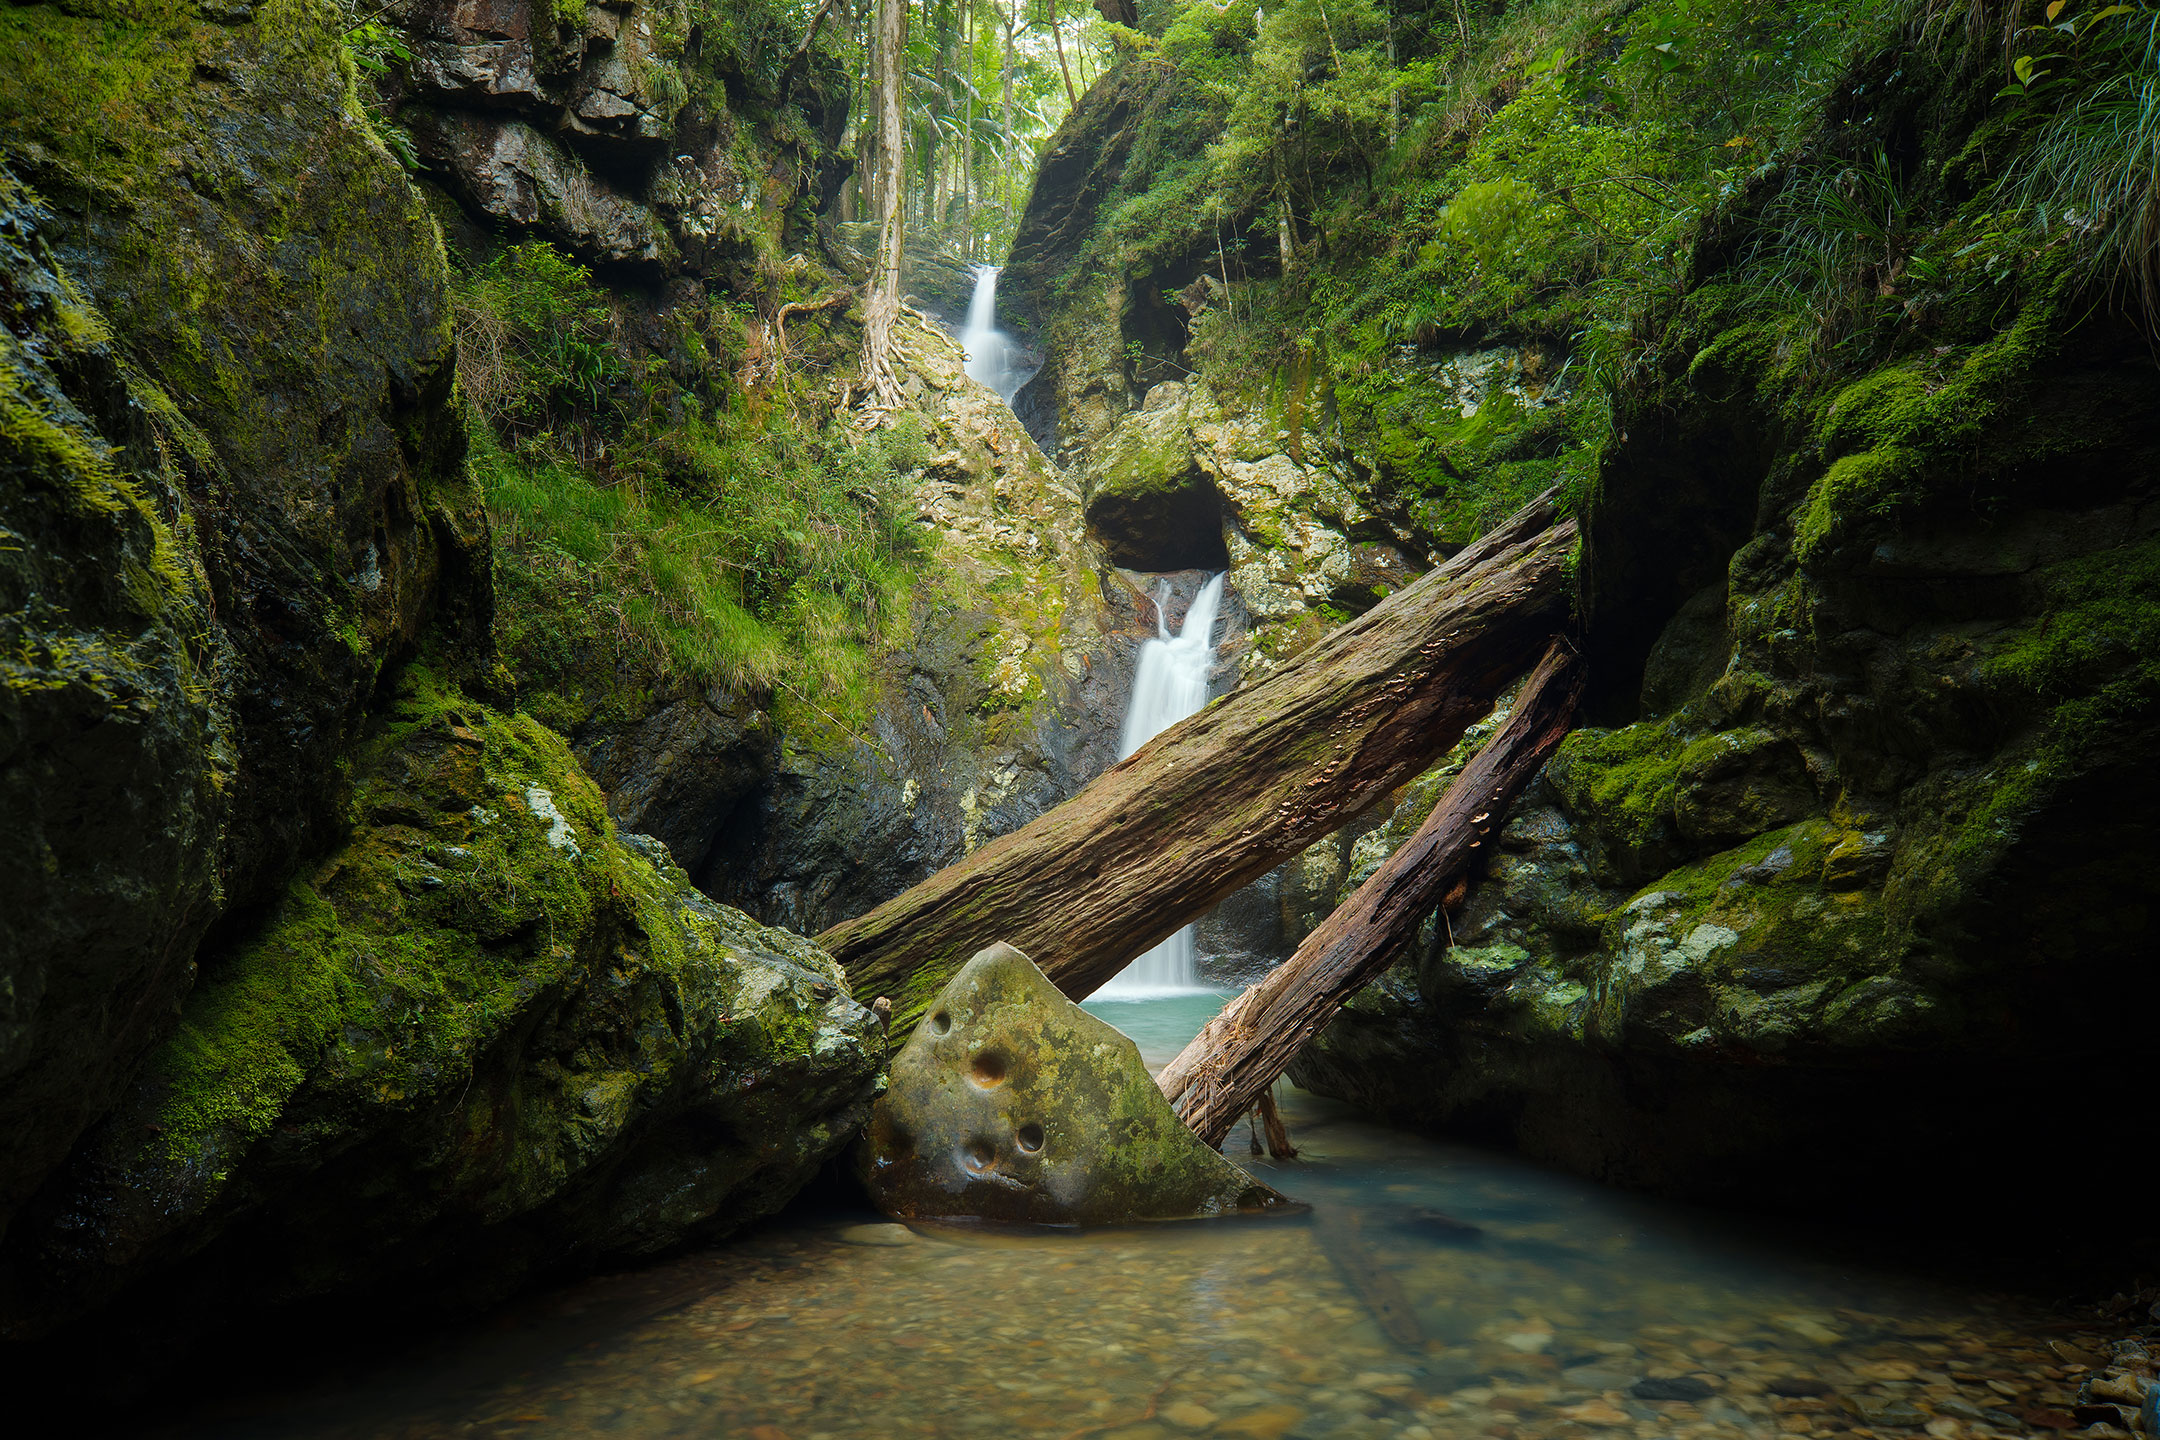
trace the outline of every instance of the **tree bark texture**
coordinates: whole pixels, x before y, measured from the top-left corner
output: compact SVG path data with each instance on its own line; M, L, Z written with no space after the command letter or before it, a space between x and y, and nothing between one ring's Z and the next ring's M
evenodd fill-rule
M1509 807L1567 732L1583 687L1583 667L1567 639L1555 639L1523 688L1502 728L1449 784L1425 823L1279 967L1230 1003L1161 1073L1158 1083L1190 1128L1208 1143L1219 1145L1240 1117L1266 1098L1274 1081L1355 992L1411 949L1420 924L1487 853Z
M1442 566L1315 644L1305 654L1172 727L1057 808L977 851L874 910L825 931L818 939L846 969L857 995L892 997L896 1037L906 1034L950 976L978 949L1000 939L1026 950L1068 996L1086 997L1131 960L1312 841L1370 807L1450 748L1569 618L1575 523L1560 519L1550 492Z
M901 93L905 39L905 0L878 0L874 61L877 110L876 182L873 199L880 233L865 302L861 370L868 405L895 410L903 403L891 358L893 327L898 317L903 238L903 195Z

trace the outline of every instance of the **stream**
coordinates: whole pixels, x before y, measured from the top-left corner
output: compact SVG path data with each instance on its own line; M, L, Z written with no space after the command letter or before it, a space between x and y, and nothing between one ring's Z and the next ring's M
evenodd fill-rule
M2031 1434L2028 1419L2067 1405L2066 1346L2095 1346L2031 1304L1837 1259L1838 1247L1607 1189L1480 1149L1408 1137L1284 1086L1297 1160L1248 1159L1241 1129L1228 1151L1313 1210L1307 1217L1061 1232L1009 1232L891 1225L841 1199L804 1203L722 1246L557 1288L390 1356L324 1359L340 1368L282 1390L226 1400L159 1435L423 1440L453 1436L743 1437L747 1440L976 1436L1169 1440L1170 1436L1327 1437L1767 1436ZM1152 1066L1163 1064L1224 1000L1205 994L1088 1006L1135 1038Z

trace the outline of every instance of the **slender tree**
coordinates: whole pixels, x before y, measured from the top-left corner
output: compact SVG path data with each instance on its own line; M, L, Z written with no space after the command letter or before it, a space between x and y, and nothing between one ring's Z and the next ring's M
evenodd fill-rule
M869 280L863 332L862 371L869 406L898 409L902 400L891 357L893 327L898 316L903 243L904 172L902 167L901 96L906 24L906 0L877 0L872 74L877 95L874 209L879 228L875 262Z
M1048 22L1063 81L1069 108L1077 105L1078 99L1062 42L1059 9L1060 0L1046 0Z
M1002 122L1003 136L1001 188L1007 209L1011 208L1014 200L1012 177L1015 147L1014 113L1015 36L1021 16L1020 0L1011 0L999 14L1004 30L1004 51L1002 75Z

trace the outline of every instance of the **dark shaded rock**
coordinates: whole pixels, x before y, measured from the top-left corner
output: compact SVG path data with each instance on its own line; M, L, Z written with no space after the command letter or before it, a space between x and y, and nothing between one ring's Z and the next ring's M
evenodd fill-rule
M623 194L574 155L520 119L468 112L415 110L409 124L422 155L443 172L454 192L482 214L516 229L541 229L579 257L598 264L637 264L666 267L678 258L673 239L659 217L640 201Z
M890 1087L874 1108L857 1155L857 1168L879 1209L903 1219L970 1218L1017 1223L1084 1225L1250 1213L1285 1208L1290 1203L1205 1145L1175 1117L1130 1039L1067 1000L1020 951L1001 944L977 953L945 988L891 1067Z
M816 946L705 900L651 840L616 837L598 792L560 739L527 717L504 718L417 667L409 671L381 731L357 754L352 838L302 877L213 963L139 1079L28 1209L0 1253L0 1316L12 1338L43 1333L121 1294L135 1322L164 1317L166 1305L281 1304L316 1294L395 1294L409 1304L470 1303L499 1295L535 1270L602 1256L650 1253L694 1236L718 1236L779 1206L860 1126L883 1059L883 1032Z
M142 382L131 384L99 319L67 291L40 234L46 217L0 169L0 271L8 277L0 369L10 406L0 458L0 722L0 895L0 1227L91 1117L114 1097L127 1063L163 1029L191 976L189 954L218 904L217 833L230 811L212 763L232 742L229 714L198 678L207 655L189 643L209 629L212 600L201 562L174 534L181 501L175 475L157 462L150 416L171 402Z
M344 781L338 763L386 666L411 648L425 624L484 645L490 601L485 521L463 465L463 420L450 403L454 347L441 243L397 164L347 108L350 66L330 11L204 22L190 4L0 10L0 152L50 206L34 212L9 183L7 325L16 347L43 331L44 362L9 356L31 446L8 457L5 505L24 548L2 555L9 644L7 767L39 792L7 797L22 822L0 846L10 1075L0 1097L0 1217L124 1084L130 1063L170 1028L199 937L223 914L277 893L299 857L328 839Z
M623 829L657 836L690 873L699 872L741 803L768 779L779 741L768 715L749 697L715 687L674 700L621 726L595 722L579 728L570 737L579 757L607 794L610 814Z
M1229 568L1229 556L1222 536L1223 503L1211 477L1200 464L1183 411L1184 386L1164 383L1151 390L1144 413L1113 431L1102 453L1088 463L1085 485L1085 518L1112 563L1127 569L1156 572L1198 568L1216 570Z

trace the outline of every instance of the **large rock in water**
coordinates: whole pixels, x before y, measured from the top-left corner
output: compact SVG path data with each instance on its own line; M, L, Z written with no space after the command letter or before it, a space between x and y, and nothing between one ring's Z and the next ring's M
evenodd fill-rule
M1201 1217L1271 1210L1291 1203L1204 1144L1172 1113L1131 1040L1064 997L1025 954L1002 942L980 952L955 976L891 1067L889 1091L877 1105L858 1153L860 1171L879 1208L900 1218L978 1218L1009 1222L1074 1225Z

